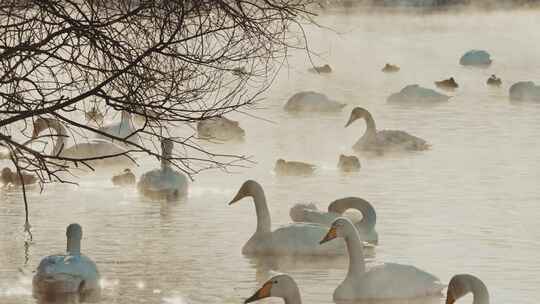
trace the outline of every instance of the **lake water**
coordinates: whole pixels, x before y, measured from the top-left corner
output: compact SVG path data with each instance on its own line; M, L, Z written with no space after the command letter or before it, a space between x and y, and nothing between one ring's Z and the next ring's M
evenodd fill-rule
M36 303L31 296L31 275L42 257L65 250L65 227L71 222L79 222L84 229L83 251L95 260L104 279L103 303L241 303L276 270L289 273L297 280L305 303L332 303L332 292L345 276L348 259L308 261L256 260L241 256L241 248L256 228L254 206L248 198L232 206L226 205L245 179L255 179L263 185L269 204L274 228L290 222L288 209L297 202L313 202L323 209L333 200L347 196L359 196L373 203L377 211L380 242L373 260L413 264L438 276L446 284L455 273L472 273L481 278L489 288L492 303L536 303L540 295L540 229L538 224L540 195L540 104L513 104L508 101L508 87L519 80L540 80L540 12L508 12L448 14L375 14L332 12L322 13L316 20L334 31L310 26L306 28L316 64L330 63L335 72L329 75L318 75L307 72L310 65L305 53L292 52L287 69L283 69L266 98L252 114L267 119L262 120L239 114L232 115L246 130L245 143L204 144L215 151L251 155L256 163L249 168L232 168L233 175L218 171L206 172L197 176L187 201L172 204L152 202L140 196L134 188L122 189L111 186L109 174L81 177L80 186L49 185L41 195L38 188L29 191L33 243L25 247L24 210L19 191L0 191L0 303ZM336 168L339 153L353 154L351 147L364 131L365 125L360 121L345 129L344 125L352 108L356 104L371 111L380 129L401 129L428 140L433 145L430 151L396 156L374 157L359 156L363 167L358 174L343 175ZM433 81L454 76L460 86L449 103L431 108L391 106L384 102L387 96L409 84L416 83L433 88ZM338 114L292 116L283 111L282 106L291 95L302 90L317 90L349 105ZM312 162L319 167L315 176L304 178L278 178L272 171L276 158ZM475 48L487 49L495 61L489 69L464 68L457 63L464 51ZM160 164L154 159L146 157L135 171L139 175ZM502 88L488 88L484 82L493 72L503 79ZM402 70L396 74L385 74L379 71L386 62L398 64ZM282 303L277 298L264 303Z

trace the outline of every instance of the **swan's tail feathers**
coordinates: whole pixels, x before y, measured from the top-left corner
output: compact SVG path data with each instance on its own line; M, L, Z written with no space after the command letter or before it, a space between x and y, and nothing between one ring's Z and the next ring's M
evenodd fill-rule
M295 204L290 210L289 214L291 219L296 222L304 222L305 220L305 210L318 210L318 209L315 204L311 203L306 204L302 203L297 203L299 204Z

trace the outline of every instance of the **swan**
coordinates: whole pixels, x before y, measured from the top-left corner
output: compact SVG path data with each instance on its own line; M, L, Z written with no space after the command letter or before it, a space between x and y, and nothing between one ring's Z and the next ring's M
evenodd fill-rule
M33 296L37 299L47 299L56 295L67 294L78 294L82 301L95 301L99 300L101 293L99 282L100 276L96 264L88 257L82 254L80 250L80 246L82 235L82 227L75 223L69 225L66 232L67 240L67 252L64 254L51 255L46 257L41 261L33 278Z
M401 150L418 151L430 149L430 145L424 140L403 131L393 130L385 130L377 131L374 119L370 113L365 109L360 107L355 107L352 111L349 119L345 126L346 128L356 120L362 118L366 121L367 128L363 136L354 144L353 149L359 151L374 151L379 153L392 150Z
M332 72L332 68L327 64L326 64L322 66L314 66L308 70L311 72L314 73L330 73Z
M122 173L115 175L111 178L113 185L120 186L124 186L131 185L135 184L136 180L135 176L129 168L126 168Z
M453 77L448 78L450 79L445 79L440 81L436 81L434 82L437 87L446 90L453 90L459 87L459 86Z
M66 145L68 136L66 128L58 120L40 117L34 123L32 140L37 138L40 133L50 128L55 131L52 155L68 158L79 159L84 159L98 157L103 157L116 154L127 153L126 149L109 141L98 139L89 139L84 143L80 143L66 148ZM134 166L135 164L130 158L124 155L95 160L85 161L92 166Z
M5 185L7 185L11 184L15 186L19 186L22 184L20 176L9 168L7 167L6 167L2 169L0 177L0 181ZM37 179L36 176L22 172L20 172L24 185L28 185L37 183Z
M460 58L459 64L466 66L473 66L486 67L490 65L491 65L492 61L488 52L483 50L471 50L467 52Z
M250 297L244 301L244 304L250 303L264 298L271 297L278 297L283 299L285 304L302 304L301 297L298 287L296 283L292 277L286 274L280 274L274 276L266 282L264 283L262 287L258 290Z
M400 69L400 67L399 66L387 63L386 63L384 67L383 67L381 71L387 73L394 73L399 71Z
M224 117L213 117L197 122L197 130L199 137L204 138L222 140L222 141L243 139L245 135L245 131L240 127L238 122L228 119Z
M326 233L327 228L318 224L308 223L295 223L283 226L273 231L271 229L271 219L263 188L259 183L253 180L247 180L241 187L236 195L229 203L229 206L248 196L253 198L257 217L257 227L256 231L243 247L241 252L245 255L292 256L306 255L311 256L344 255L346 251L343 243L333 244L329 244L332 246L318 246L320 238Z
M320 93L310 91L304 91L295 94L289 99L284 107L285 110L289 112L334 112L341 111L346 105L330 99L325 95Z
M396 93L391 94L387 99L387 103L400 104L419 104L426 105L439 104L443 102L447 102L451 97L440 93L434 90L422 87L416 84L405 86L402 90Z
M355 155L349 156L341 154L339 157L338 163L338 167L341 171L346 172L348 172L359 171L361 167L360 161L359 161L358 157L354 156Z
M521 81L516 83L515 83L510 87L509 91L510 101L531 101L540 102L540 85L536 85L533 81Z
M441 295L444 286L437 277L413 266L391 263L386 263L378 265L366 270L364 260L363 247L358 232L352 222L348 218L340 217L333 222L331 227L324 238L320 241L321 245L335 238L344 238L346 243L349 255L349 265L348 272L345 279L336 289L333 295L334 301L343 301L405 299L429 296Z
M138 135L134 134L137 130L134 125L132 121L131 113L125 111L121 111L121 118L120 122L107 125L100 128L99 127L99 131L103 132L116 137L127 139L132 142L137 144L140 143L140 139ZM105 135L99 134L95 137L104 140L112 140ZM129 145L129 144L122 142L123 145Z
M459 274L452 277L448 287L447 292L446 304L453 304L455 301L469 293L473 293L473 304L489 304L489 295L488 290L485 284L478 278L472 275L468 274Z
M170 139L164 139L161 144L162 151L161 160L161 168L152 170L142 175L137 185L138 190L144 195L152 198L174 200L187 195L188 189L188 178L183 174L174 170L171 166L169 159L172 157L173 143Z
M355 224L362 241L372 244L378 244L378 234L375 229L376 221L376 212L372 205L367 201L361 198L355 197L345 197L347 198L338 199L328 205L328 212L321 211L313 204L297 204L290 209L290 216L293 221L298 222L306 222L317 223L329 227L335 219L341 217L346 210L351 209L355 209L361 212L362 216L361 220Z
M317 167L311 164L302 162L294 161L286 161L282 159L278 159L275 166L274 171L279 175L287 176L312 175Z
M487 85L493 86L497 86L498 87L502 85L502 80L499 78L494 74L493 74L488 78L487 82L486 80Z

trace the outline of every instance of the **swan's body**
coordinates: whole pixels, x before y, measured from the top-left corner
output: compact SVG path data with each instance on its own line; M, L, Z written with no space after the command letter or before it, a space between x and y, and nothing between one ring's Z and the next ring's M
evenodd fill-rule
M453 90L459 87L459 86L453 77L448 78L450 79L445 79L440 81L436 81L434 82L437 87L446 90Z
M136 180L135 176L130 169L125 169L122 173L115 175L111 178L113 185L120 186L126 186L135 184Z
M536 85L533 81L523 81L522 82L518 82L512 85L509 90L510 101L527 101L540 102L540 85Z
M78 294L81 301L95 301L99 300L101 292L99 284L100 276L96 265L90 258L80 253L80 241L82 237L82 228L77 224L70 224L67 229L67 252L64 254L53 255L45 257L40 263L33 279L33 297L40 299L45 298L45 299L64 294Z
M344 243L330 244L332 246L318 246L319 239L325 234L327 228L318 224L306 223L296 223L283 226L273 231L271 229L271 219L263 189L256 181L248 180L242 186L237 194L229 204L233 204L245 197L249 196L253 197L257 216L257 230L242 248L242 253L246 255L266 255L281 256L310 255L314 256L329 255L345 255Z
M341 110L346 105L329 99L326 95L319 93L311 91L305 91L294 94L288 101L284 107L286 111L291 112L336 112Z
M152 170L142 175L137 185L139 192L148 197L160 199L174 200L187 195L188 189L188 178L183 174L174 170L171 166L169 159L171 158L173 146L173 142L169 140L163 140L162 145L161 168Z
M358 210L362 215L362 219L358 222L355 225L362 241L372 244L378 244L378 234L375 229L376 221L376 211L370 203L363 199L355 197L348 197L346 198L339 199L329 204L327 213L318 209L314 204L297 204L290 209L290 216L293 221L298 222L304 222L317 223L322 225L328 227L332 224L334 220L342 216L344 212L350 209Z
M460 58L460 64L466 66L473 66L486 67L490 65L491 65L492 61L488 52L483 50L471 50L467 52Z
M75 159L85 159L97 157L105 157L111 155L119 155L102 159L92 160L86 162L93 166L98 166L102 167L107 166L133 166L134 162L124 154L128 151L126 149L109 141L98 139L90 139L86 142L67 147L66 146L68 134L64 126L57 120L39 117L34 123L33 138L36 138L43 130L51 129L55 131L52 155Z
M332 68L327 64L326 64L322 66L315 66L309 69L310 72L317 73L330 73L332 72Z
M245 135L245 131L240 127L238 122L228 119L224 117L215 117L204 120L197 122L197 130L199 137L204 138L222 140L222 141L243 139Z
M386 63L384 67L382 68L382 72L389 73L394 73L399 71L400 69L400 67L399 66L387 63Z
M502 80L494 75L494 74L490 76L487 81L486 80L487 85L494 86L498 87L502 85Z
M350 172L359 171L361 167L360 161L359 160L357 156L351 155L353 156L348 156L341 154L339 157L338 163L338 167L341 171L346 172Z
M285 304L301 304L302 302L300 293L297 285L293 278L286 274L281 274L273 277L263 284L263 286L258 290L250 297L244 301L244 304L250 303L264 298L271 297L278 297L283 299Z
M420 138L403 131L391 130L387 130L377 131L374 119L370 113L365 109L356 106L352 111L348 122L345 127L349 126L351 123L360 118L364 118L366 122L366 131L353 147L354 150L359 151L371 151L381 153L388 151L419 151L429 149L429 144L424 140Z
M22 181L21 183L21 179L18 174L17 174L7 167L6 167L2 169L0 177L0 181L5 185L9 185L10 184L15 186L19 186L23 184L24 182L24 185L28 185L37 183L37 179L35 175L27 174L21 171Z
M468 274L459 274L454 276L453 276L448 286L446 304L453 304L455 301L469 293L473 293L473 304L490 304L489 294L488 290L485 284L478 278L472 275Z
M106 133L110 135L124 139L127 139L132 142L137 144L141 142L138 135L133 133L137 132L132 120L131 115L128 111L121 111L121 121L117 123L110 124L99 128L99 131ZM99 134L95 137L97 138L109 141L110 139L104 135ZM129 144L121 143L124 145L128 145Z
M423 104L427 105L432 104L437 104L448 101L451 97L438 92L434 90L422 87L416 84L405 86L400 92L391 94L387 99L387 103L404 104Z
M282 159L278 159L275 166L274 170L278 175L289 176L312 175L317 167L311 164L302 162L294 161L286 161Z
M332 225L327 234L320 242L325 243L333 239L340 237L344 238L347 245L349 257L349 268L345 280L335 289L333 297L335 301L381 300L418 298L419 297L440 295L444 287L437 277L413 266L391 263L386 263L375 266L369 269L365 268L363 248L359 235L355 227L349 219L341 217L335 220Z

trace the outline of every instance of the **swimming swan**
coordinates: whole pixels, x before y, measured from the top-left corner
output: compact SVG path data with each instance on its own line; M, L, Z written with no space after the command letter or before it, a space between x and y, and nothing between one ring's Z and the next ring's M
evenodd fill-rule
M187 195L188 189L188 178L183 174L174 170L171 166L169 159L171 158L173 147L173 142L168 139L164 139L161 144L162 151L161 160L161 168L152 170L142 175L138 184L137 185L138 190L144 195L152 198L161 199L174 200Z
M274 170L278 175L287 176L305 176L312 175L317 167L311 164L297 161L287 161L283 159L277 159Z
M473 294L473 304L489 304L489 295L488 290L485 284L478 278L472 275L468 274L460 274L453 276L449 284L447 292L446 304L453 304L455 301L469 293L469 292Z
M360 107L356 107L352 111L349 119L345 126L346 128L356 120L362 118L366 121L366 131L353 147L354 150L361 151L369 151L382 152L394 150L420 151L429 149L430 145L424 140L418 137L408 134L407 132L395 130L385 130L377 131L374 119L370 113L365 109Z
M285 304L302 304L301 297L298 287L296 283L292 277L286 274L282 274L274 276L270 279L258 290L250 297L244 301L244 304L250 303L264 298L271 297L278 297L283 299Z
M440 295L444 287L437 277L413 266L391 263L386 263L378 265L366 270L364 260L363 247L358 233L355 227L349 219L342 217L335 220L325 237L321 241L321 245L335 238L344 238L347 245L349 256L349 265L348 272L344 281L335 290L333 296L334 301L380 300L385 299L406 299L419 297Z
M329 204L328 208L328 212L318 210L316 206L312 204L297 204L290 209L290 216L293 221L298 222L306 222L317 223L328 227L332 224L334 220L342 216L344 212L350 209L356 209L362 213L362 219L358 222L355 225L362 241L372 244L378 244L378 234L375 229L376 221L376 212L372 205L367 201L361 198L355 197L348 197L336 200Z
M123 138L127 139L132 142L138 144L140 143L140 139L138 135L134 134L137 130L134 125L132 121L132 117L130 112L125 111L121 111L121 118L120 122L107 125L100 128L99 127L99 131L103 132L116 137ZM112 140L104 135L99 134L95 137L106 140ZM122 142L122 145L129 145L123 142Z
M80 159L106 156L126 153L126 149L109 141L98 139L88 139L87 142L76 144L70 147L66 147L68 135L66 129L62 123L55 119L43 118L41 117L35 120L33 128L33 139L37 138L40 133L48 129L53 129L56 133L53 139L54 143L51 155L69 158ZM123 155L101 159L88 161L86 162L94 166L134 166L135 164L131 159Z
M264 192L260 184L252 180L247 180L241 187L238 192L228 205L230 205L246 197L252 197L254 202L257 218L257 230L242 248L242 253L246 255L271 255L275 256L286 255L292 256L297 255L344 255L346 251L343 243L324 245L326 246L318 246L320 238L322 238L326 232L327 228L318 224L308 223L295 223L283 226L273 231L271 229L271 219Z
M41 261L33 278L33 296L37 299L48 299L57 295L68 294L78 294L81 301L95 301L99 300L101 293L99 282L100 276L96 264L89 258L81 253L80 248L80 244L82 236L82 229L80 225L76 224L70 224L67 228L66 234L67 238L67 253L48 256Z
M245 131L240 127L238 121L231 120L224 117L213 117L203 120L199 121L197 124L197 132L199 137L209 139L215 139L224 141L233 140L239 140L243 139L245 135Z

